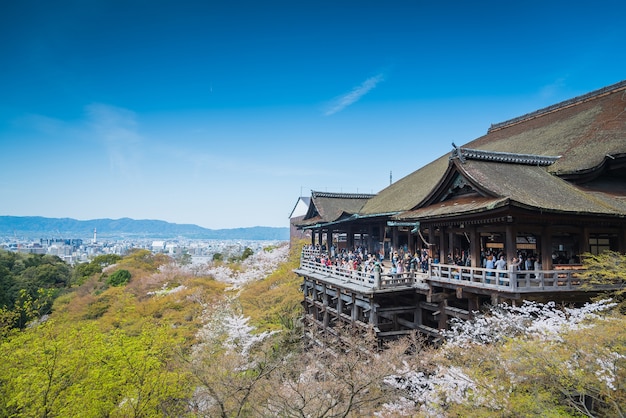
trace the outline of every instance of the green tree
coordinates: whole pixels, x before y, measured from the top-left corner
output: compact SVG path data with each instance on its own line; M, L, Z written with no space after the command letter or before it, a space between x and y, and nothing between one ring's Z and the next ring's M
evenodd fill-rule
M93 264L97 264L101 266L102 267L106 267L115 264L121 260L123 258L119 255L115 254L102 254L104 255L99 255L93 258L94 259L90 262Z
M622 254L614 251L605 251L599 254L595 254L587 253L582 255L583 264L585 268L580 275L583 279L583 288L589 288L600 286L604 286L608 287L607 294L600 296L604 298L608 296L620 304L619 310L626 315L626 254Z
M177 261L180 266L186 266L191 264L192 262L192 257L189 253L185 251L185 252L181 254L177 257Z
M107 279L107 283L112 286L121 286L125 285L129 282L131 278L131 273L127 270L121 269L116 271Z
M156 272L160 266L171 262L171 258L164 254L154 254L148 250L142 249L136 249L131 251L117 263L121 267L141 270L147 272Z
M0 343L0 356L3 360L3 366L0 370L0 416L15 417L145 417L184 416L192 390L189 376L176 363L177 356L176 352L182 341L174 337L170 327L146 324L138 335L131 335L119 329L109 333L103 333L95 323L70 323L51 320L38 326L24 330Z
M241 261L245 260L249 257L253 255L254 253L252 249L246 246L241 256Z
M94 275L102 272L102 267L96 263L91 262L89 263L82 263L78 264L74 267L73 274L73 283L77 285L83 284L86 280Z

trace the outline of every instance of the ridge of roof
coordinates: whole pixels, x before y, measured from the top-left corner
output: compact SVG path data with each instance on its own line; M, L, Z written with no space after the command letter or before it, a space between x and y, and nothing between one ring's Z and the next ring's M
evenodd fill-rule
M316 191L311 191L312 196L310 197L315 198L319 197L326 198L334 198L355 199L368 199L376 195L373 194L345 193L322 192Z
M523 115L506 121L494 124L488 129L488 133L495 131L550 113L588 101L596 98L605 95L621 90L626 89L626 80L624 80L619 82L585 94L561 102Z
M505 152L491 151L458 147L453 143L454 148L451 152L450 159L458 158L461 163L465 163L465 159L499 162L540 166L548 166L552 164L560 158L560 156L544 156L532 154L526 154Z

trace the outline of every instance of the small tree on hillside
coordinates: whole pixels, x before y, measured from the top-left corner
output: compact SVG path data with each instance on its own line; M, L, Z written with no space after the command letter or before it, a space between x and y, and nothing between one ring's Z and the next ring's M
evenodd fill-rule
M131 277L131 273L127 270L122 269L116 271L108 278L107 283L112 286L121 286L125 285L130 281Z
M583 255L583 265L586 267L581 276L585 279L584 287L590 287L600 285L617 285L617 289L609 292L612 299L621 304L620 309L621 313L626 313L626 255L613 251L606 251L599 254L593 254L587 253Z

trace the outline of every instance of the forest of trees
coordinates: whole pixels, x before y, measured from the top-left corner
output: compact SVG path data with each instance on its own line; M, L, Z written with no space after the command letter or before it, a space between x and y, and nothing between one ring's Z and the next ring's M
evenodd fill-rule
M299 261L298 247L279 246L225 260L218 257L203 267L139 249L123 257L103 256L71 268L57 258L0 252L0 389L0 417L319 417L480 416L617 417L626 415L626 322L622 292L616 292L579 308L529 303L519 307L495 306L471 322L452 323L443 347L432 347L417 335L393 342L382 351L371 350L375 345L370 335L331 340L326 347L304 345L299 320L301 313L300 279L293 272ZM611 253L588 261L590 280L614 280L626 277L626 260L620 254Z

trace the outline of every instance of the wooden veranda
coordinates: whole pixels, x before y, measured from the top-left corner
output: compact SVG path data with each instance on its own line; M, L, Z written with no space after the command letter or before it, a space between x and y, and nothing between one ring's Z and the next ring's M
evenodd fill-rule
M324 331L340 325L352 327L364 332L372 330L380 341L416 331L436 340L441 338L441 330L447 329L449 318L469 319L485 305L504 302L515 304L525 300L566 302L571 303L587 301L592 295L617 288L609 285L592 286L583 279L581 269L530 270L526 271L501 270L443 264L431 264L426 272L410 272L398 274L358 271L323 265L315 260L319 253L313 249L303 249L299 268L294 271L303 278L305 322L307 332Z

